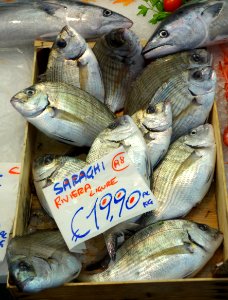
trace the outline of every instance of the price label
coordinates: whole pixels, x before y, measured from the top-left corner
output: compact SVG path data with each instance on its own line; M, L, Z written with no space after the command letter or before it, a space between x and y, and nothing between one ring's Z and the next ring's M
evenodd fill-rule
M9 233L10 233L13 225L15 214L16 208L16 204L18 189L20 170L20 164L16 163L0 163L0 207L1 205L0 214L0 263L4 260L5 255L9 237Z
M128 156L122 147L78 172L51 185L43 189L47 202L54 218L68 246L71 251L76 251L76 246L93 237L124 221L140 215L157 207L156 199Z

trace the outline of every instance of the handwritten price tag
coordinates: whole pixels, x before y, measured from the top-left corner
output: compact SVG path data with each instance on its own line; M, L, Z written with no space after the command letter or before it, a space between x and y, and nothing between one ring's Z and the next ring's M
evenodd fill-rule
M55 182L54 184L43 189L43 191L50 209L55 220L70 250L75 251L77 245L95 236L124 221L156 208L156 200L142 177L139 173L122 147L103 158L67 178L62 178L62 182Z
M0 163L0 203L1 207L0 212L0 263L4 260L5 255L9 237L9 234L11 231L14 220L16 208L16 204L18 188L20 169L20 164L16 163Z

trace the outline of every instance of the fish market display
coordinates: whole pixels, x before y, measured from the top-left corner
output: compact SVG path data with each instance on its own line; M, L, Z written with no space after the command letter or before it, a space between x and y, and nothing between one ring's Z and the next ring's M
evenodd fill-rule
M111 124L98 135L91 147L86 160L87 163L92 163L97 160L110 153L121 146L123 146L128 154L130 159L134 164L139 172L145 180L149 187L150 186L151 166L147 148L146 144L140 131L133 121L129 116L126 115L119 118L113 123Z
M13 238L10 242L7 251L7 259L10 275L18 288L24 292L37 292L44 289L58 286L70 281L77 277L81 269L81 263L75 254L72 254L68 249L59 231L41 231L32 234Z
M86 281L117 281L140 280L158 280L175 279L189 277L193 277L206 263L209 260L220 245L223 239L222 233L218 230L205 225L192 222L185 220L171 220L169 221L159 222L143 229L138 232L123 244L116 254L116 260L109 265L108 269L103 272L97 274L91 275L80 273L79 280Z
M152 35L147 44L143 50L144 57L150 59L170 54L176 52L189 49L198 48L204 46L220 43L224 43L228 41L228 21L227 17L228 13L228 1L224 0L218 1L210 0L208 1L198 1L200 2L193 1L183 6L182 6L164 20L160 24Z
M114 112L121 110L124 106L124 104L130 84L142 70L144 66L144 60L141 54L142 48L136 35L131 31L127 29L121 28L112 31L108 34L97 41L93 49L94 53L96 56L101 69L103 79L105 88L105 104Z
M123 28L128 28L132 26L132 21L125 17L108 9L87 3L80 3L79 1L65 0L52 1L46 0L37 0L33 1L23 0L17 0L12 3L0 3L0 23L1 27L0 38L0 47L8 47L19 46L23 44L32 44L35 39L39 38L43 39L54 40L62 28L66 25L68 25L75 29L78 33L86 39L92 40L110 32L113 29L122 27Z
M132 118L141 131L143 135L145 141L147 145L148 150L152 167L154 168L161 161L165 155L168 149L170 143L172 131L172 118L171 105L169 101L159 103L154 106L150 104L146 110L140 110L132 116Z
M52 215L50 210L46 199L43 192L43 188L47 187L56 181L60 180L67 177L75 172L77 172L84 168L87 164L87 163L74 157L55 155L48 154L40 157L35 160L33 164L33 177L34 183L38 197L42 205L51 217Z
M65 26L61 31L56 40L52 48L50 53L46 72L44 77L46 81L57 82L64 82L73 85L82 89L86 91L102 102L104 102L104 88L100 69L97 61L95 56L82 36L74 30L68 26Z
M12 98L11 102L15 109L23 115L27 120L44 133L50 137L66 143L78 146L90 146L98 134L114 120L114 116L105 105L86 92L80 89L63 83L46 82L44 83L39 83L21 91Z
M210 187L212 180L214 171L216 156L216 147L214 138L213 127L209 124L205 124L194 129L187 135L181 137L171 145L164 159L154 172L153 185L152 191L158 202L158 208L143 215L141 222L142 225L146 226L157 221L171 219L185 216L192 208L203 199Z
M171 92L170 91L170 80L174 84L174 88L179 88L175 85L177 85L181 79L182 75L184 77L184 81L188 82L189 76L187 70L204 67L211 66L212 62L212 56L207 50L203 49L194 49L196 50L182 52L164 57L151 62L143 71L132 84L131 89L129 92L125 106L125 112L131 115L142 108L146 108L146 104L149 103L156 92L167 88L167 93Z

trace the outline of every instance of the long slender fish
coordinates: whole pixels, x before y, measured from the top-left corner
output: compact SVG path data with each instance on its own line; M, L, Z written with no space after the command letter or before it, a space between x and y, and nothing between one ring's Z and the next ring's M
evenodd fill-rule
M190 69L211 66L212 62L212 56L207 50L203 49L194 49L196 50L187 51L167 56L168 57L161 58L151 62L143 71L132 84L131 88L129 92L125 106L125 111L131 115L138 110L142 109L145 103L149 103L151 99L156 92L162 85L166 84L169 80L183 72Z
M6 47L17 46L25 44L32 44L34 40L38 38L44 39L54 40L62 28L66 25L73 27L81 35L88 40L93 40L107 33L116 28L128 28L132 26L132 21L125 17L108 9L90 4L72 0L60 0L56 1L48 0L37 0L33 1L25 0L16 0L12 3L0 3L0 25L1 29L0 34L0 47Z
M72 28L68 26L65 26L58 35L56 40L52 48L50 53L46 72L44 76L46 81L55 82L63 82L80 88L86 91L102 102L104 102L104 87L101 74L100 68L97 61L95 56L83 37L79 34Z
M165 102L159 103L154 106L150 104L146 110L140 110L133 115L132 118L141 131L147 146L151 162L152 168L155 168L158 163L162 160L166 153L170 144L172 132L172 116L171 105L169 101Z
M47 200L44 195L43 190L46 187L52 184L56 181L62 180L63 178L67 178L68 176L73 174L84 168L87 164L87 163L75 157L48 154L37 158L33 163L33 178L38 198L39 198L40 202L49 215L52 216Z
M6 255L9 269L9 273L17 287L24 292L32 293L40 291L44 289L56 287L72 280L77 277L81 269L81 263L77 256L69 251L60 232L58 231L45 231L35 232L35 233L19 237L14 237L10 242L8 246Z
M36 84L19 92L11 99L11 103L17 111L23 115L26 119L45 134L50 137L66 143L78 146L90 146L98 134L111 123L114 121L115 117L106 106L91 95L80 89L64 83L45 82Z
M152 191L158 202L158 209L144 214L139 224L146 226L157 221L183 217L196 205L204 198L210 187L213 178L216 156L216 148L213 131L213 127L209 124L205 124L194 129L187 135L181 137L171 145L163 161L154 172L153 185Z
M96 281L100 282L107 281L154 280L179 279L178 278L192 277L208 262L222 242L223 236L220 231L203 224L196 223L185 220L169 220L151 225L141 230L125 242L117 252L115 262L109 264L108 269L103 272L97 274L91 275L87 273L81 273L78 279L81 281Z
M164 20L160 24L152 35L147 44L143 50L144 58L151 59L184 50L198 48L204 46L220 43L224 43L228 41L228 0L222 0L216 1L212 0L210 1L192 1L178 9Z
M143 69L144 65L144 60L141 54L142 48L136 35L130 30L122 28L112 31L97 41L93 49L101 69L105 88L105 104L114 112L121 110L124 106L129 87L131 83Z

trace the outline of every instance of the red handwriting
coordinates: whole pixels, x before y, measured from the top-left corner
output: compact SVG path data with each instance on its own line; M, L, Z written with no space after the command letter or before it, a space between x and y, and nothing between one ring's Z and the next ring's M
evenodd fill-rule
M97 187L94 192L92 191L90 191L90 197L94 196L96 192L97 193L104 191L105 189L118 183L117 179L118 178L114 177L113 178L106 182L104 185L100 186Z
M19 175L20 174L19 167L18 166L14 166L16 167L12 167L9 171L9 174L15 175Z
M126 169L129 165L126 166L125 158L124 156L125 152L121 152L117 154L116 154L113 159L112 162L112 169L115 171L122 171Z

